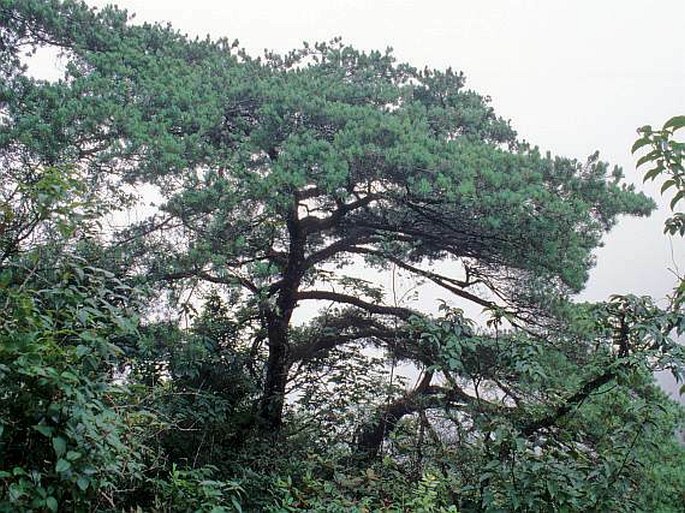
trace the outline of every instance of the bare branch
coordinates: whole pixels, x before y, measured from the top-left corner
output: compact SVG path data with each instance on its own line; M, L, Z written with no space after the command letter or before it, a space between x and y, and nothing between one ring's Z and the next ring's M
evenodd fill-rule
M253 293L258 294L260 289L253 283L245 278L236 275L232 275L227 277L221 277L212 275L205 271L191 269L191 270L178 271L173 273L168 273L157 276L157 279L165 281L172 281L191 278L195 278L212 283L227 285L234 285L237 283L248 289Z
M362 247L352 247L347 250L352 253L365 254L377 256L381 257L395 264L401 268L428 279L436 284L452 293L486 308L491 308L495 306L495 303L483 299L462 289L476 283L461 281L413 266L398 258L381 251L371 249Z
M372 202L379 198L378 194L371 193L359 199L350 203L341 203L338 209L331 213L330 217L320 218L308 216L300 220L303 233L308 234L320 232L333 228L348 213L368 205Z
M418 314L414 311L406 308L373 304L354 296L330 291L302 291L295 294L295 300L318 300L331 301L339 303L353 305L371 314L387 315L397 317L406 320Z

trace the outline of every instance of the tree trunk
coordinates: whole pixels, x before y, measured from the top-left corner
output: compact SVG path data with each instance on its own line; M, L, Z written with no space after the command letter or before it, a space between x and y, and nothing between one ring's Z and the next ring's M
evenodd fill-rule
M280 317L268 319L268 346L269 352L262 398L260 408L260 416L267 430L279 430L282 424L282 418L285 396L285 391L289 367L288 360L288 343L287 338L289 321Z
M277 431L281 428L285 396L285 392L290 364L289 359L289 326L293 311L297 303L297 294L304 271L304 251L306 236L302 230L297 211L298 206L295 198L286 224L290 238L288 260L283 270L280 288L276 302L276 307L270 306L265 307L264 314L267 329L269 353L267 363L266 375L260 409L260 416L266 429Z
M357 450L361 459L368 461L375 459L380 450L383 440L393 432L402 418L413 411L407 398L403 398L394 402L381 410L378 420L370 423L361 428L357 441Z
M392 402L381 408L376 421L367 424L360 429L356 445L359 456L364 460L369 461L374 459L378 454L384 439L393 433L402 417L417 411L421 408L420 399L429 389L433 375L433 371L427 371L415 389L404 396Z

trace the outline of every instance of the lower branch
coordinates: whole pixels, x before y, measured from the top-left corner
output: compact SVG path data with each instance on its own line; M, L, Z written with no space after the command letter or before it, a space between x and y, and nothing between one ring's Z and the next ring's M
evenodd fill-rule
M583 403L590 395L594 391L613 380L616 376L615 371L611 370L599 375L587 382L576 392L564 400L563 404L559 406L551 413L543 417L528 423L523 424L520 428L521 432L526 436L530 436L540 429L548 428L556 424L561 418L570 413L573 408Z

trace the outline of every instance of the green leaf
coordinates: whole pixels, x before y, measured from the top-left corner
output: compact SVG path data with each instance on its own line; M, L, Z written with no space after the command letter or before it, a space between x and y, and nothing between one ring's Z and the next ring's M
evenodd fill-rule
M670 180L667 180L663 183L661 188L660 191L662 194L671 187L676 185L675 181L672 179L668 179Z
M675 131L681 128L685 127L685 115L678 115L680 116L675 116L671 118L664 124L663 129L664 130L671 128Z
M46 506L50 511L57 512L58 510L58 503L57 501L54 497L50 496L46 498L45 502Z
M653 180L663 171L662 167L658 166L654 168L645 173L643 180L643 182L645 182L650 179Z
M91 353L91 349L87 346L82 344L79 344L76 348L76 357L81 358L90 353Z
M88 324L89 316L88 312L84 309L79 309L81 310L78 310L76 315L78 319L81 323L84 326Z
M82 491L86 491L90 484L91 479L85 476L82 476L77 479L77 485Z
M34 429L43 435L47 437L51 436L54 430L54 428L49 426L41 425L38 425L34 426Z
M70 382L75 382L79 381L79 378L73 372L67 371L63 371L60 375L60 377Z
M235 509L238 513L242 513L244 511L243 510L241 505L235 497L231 497L231 501Z
M660 153L658 150L654 150L642 156L637 162L636 165L637 168L648 162L651 162L655 160L659 157Z
M631 153L634 153L639 149L644 146L648 144L650 144L650 140L648 138L644 137L639 139L638 139L633 145L631 149Z
M62 437L56 437L52 439L52 445L58 458L65 454L67 445L66 440Z
M59 459L56 464L55 469L56 472L59 473L65 472L71 468L71 464L68 460L64 459Z
M74 461L82 457L82 453L75 451L68 451L66 455L66 458L70 461Z
M685 197L685 190L681 190L673 197L670 203L670 207L672 211L673 210L675 206L679 201Z
M72 268L75 273L80 281L83 281L85 276L84 271L80 266L73 266Z

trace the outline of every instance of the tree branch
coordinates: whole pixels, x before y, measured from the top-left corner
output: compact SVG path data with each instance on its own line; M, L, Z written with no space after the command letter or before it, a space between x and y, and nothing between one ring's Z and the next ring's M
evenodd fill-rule
M296 294L296 300L321 300L353 305L371 314L388 315L407 320L411 317L417 315L415 311L405 308L373 304L354 296L330 291L301 291Z
M590 394L605 384L610 382L616 377L616 373L613 369L593 378L587 382L578 390L573 394L564 400L562 404L551 413L538 419L528 423L524 423L520 428L521 432L526 436L530 436L540 429L548 428L554 425L563 417L569 413L576 406L578 406L590 396Z
M348 315L338 318L331 319L318 329L318 333L314 334L310 339L291 348L290 355L292 362L312 359L322 352L352 342L367 339L374 339L383 340L395 335L396 329L385 325L363 314L348 311Z
M360 232L359 233L340 239L332 243L328 246L316 252L309 255L305 260L304 264L307 269L340 253L350 252L350 248L354 247L357 244L364 244L374 242L378 238L368 233Z
M375 200L379 198L378 194L369 193L365 196L357 200L347 204L343 203L329 216L325 218L319 218L311 216L307 216L301 220L301 225L303 233L308 234L320 232L333 228L344 216L350 212L368 205Z
M190 278L195 278L212 283L227 285L233 285L237 283L241 285L256 294L259 292L259 288L253 283L245 278L234 275L224 278L212 275L205 271L195 270L186 270L172 273L166 273L158 276L157 279L165 281L172 281Z
M461 281L413 266L396 257L394 257L386 253L368 248L354 246L347 250L352 253L365 254L381 257L395 264L401 268L428 279L434 283L456 295L475 303L486 308L491 308L495 306L495 303L483 299L462 289L474 284L474 282L469 283Z

